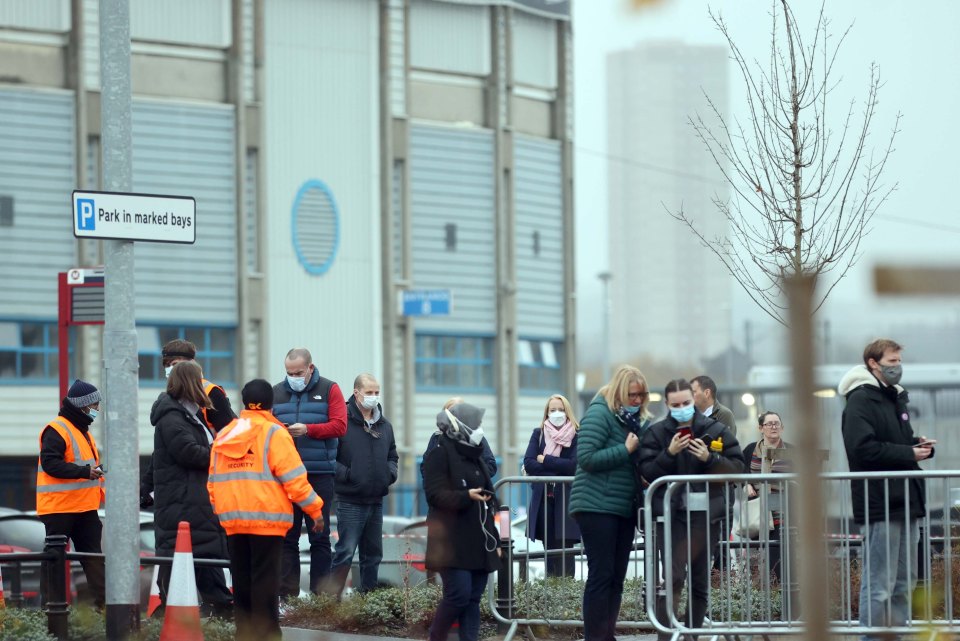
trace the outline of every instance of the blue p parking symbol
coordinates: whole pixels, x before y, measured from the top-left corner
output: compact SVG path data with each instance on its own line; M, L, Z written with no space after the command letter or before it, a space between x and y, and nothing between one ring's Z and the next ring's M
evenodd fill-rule
M90 230L92 231L96 229L95 205L93 199L78 199L76 206L77 226L78 230Z

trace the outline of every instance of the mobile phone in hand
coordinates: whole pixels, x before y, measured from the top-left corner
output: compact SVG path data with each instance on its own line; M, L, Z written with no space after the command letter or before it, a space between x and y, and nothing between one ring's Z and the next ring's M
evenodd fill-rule
M686 436L688 438L692 436L692 430L690 426L686 426L678 428L678 434L682 437Z

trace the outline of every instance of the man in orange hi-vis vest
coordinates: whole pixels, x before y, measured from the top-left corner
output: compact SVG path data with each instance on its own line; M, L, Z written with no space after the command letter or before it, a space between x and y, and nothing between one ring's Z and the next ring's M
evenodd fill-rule
M234 592L237 639L244 641L272 641L281 639L279 621L280 563L284 536L293 523L293 502L315 520L315 528L323 529L322 500L308 483L306 471L289 433L272 414L273 388L266 380L257 379L247 383L242 390L243 409L239 417L218 433L212 448L208 485L211 503L227 535Z
M45 525L46 535L67 535L78 552L101 553L102 525L97 512L103 498L103 480L105 471L100 464L100 456L94 439L88 430L99 411L101 396L96 386L78 379L72 385L63 401L58 416L44 427L40 435L40 453L37 472L37 515ZM105 601L105 573L103 559L88 558L81 561L96 607L103 608ZM46 587L45 572L40 585Z

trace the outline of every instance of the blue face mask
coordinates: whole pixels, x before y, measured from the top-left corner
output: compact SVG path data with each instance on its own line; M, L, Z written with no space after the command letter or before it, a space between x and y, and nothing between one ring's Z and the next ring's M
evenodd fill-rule
M306 385L306 381L304 377L297 377L287 376L287 382L291 389L295 392L301 392L305 389Z
M623 405L622 408L626 413L632 414L636 414L640 410L641 406L639 405L634 406L628 405Z
M91 408L88 411L88 416L92 419L90 420L96 419L99 413L97 409Z
M679 423L684 423L689 421L693 418L695 411L695 406L692 404L679 408L671 408L670 411L671 416Z

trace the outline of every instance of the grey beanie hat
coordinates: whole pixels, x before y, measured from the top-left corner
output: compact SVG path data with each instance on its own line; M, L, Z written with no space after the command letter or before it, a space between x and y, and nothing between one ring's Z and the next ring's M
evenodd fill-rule
M79 379L77 379L71 386L68 391L66 401L74 407L81 408L88 407L101 401L101 395L95 386Z

